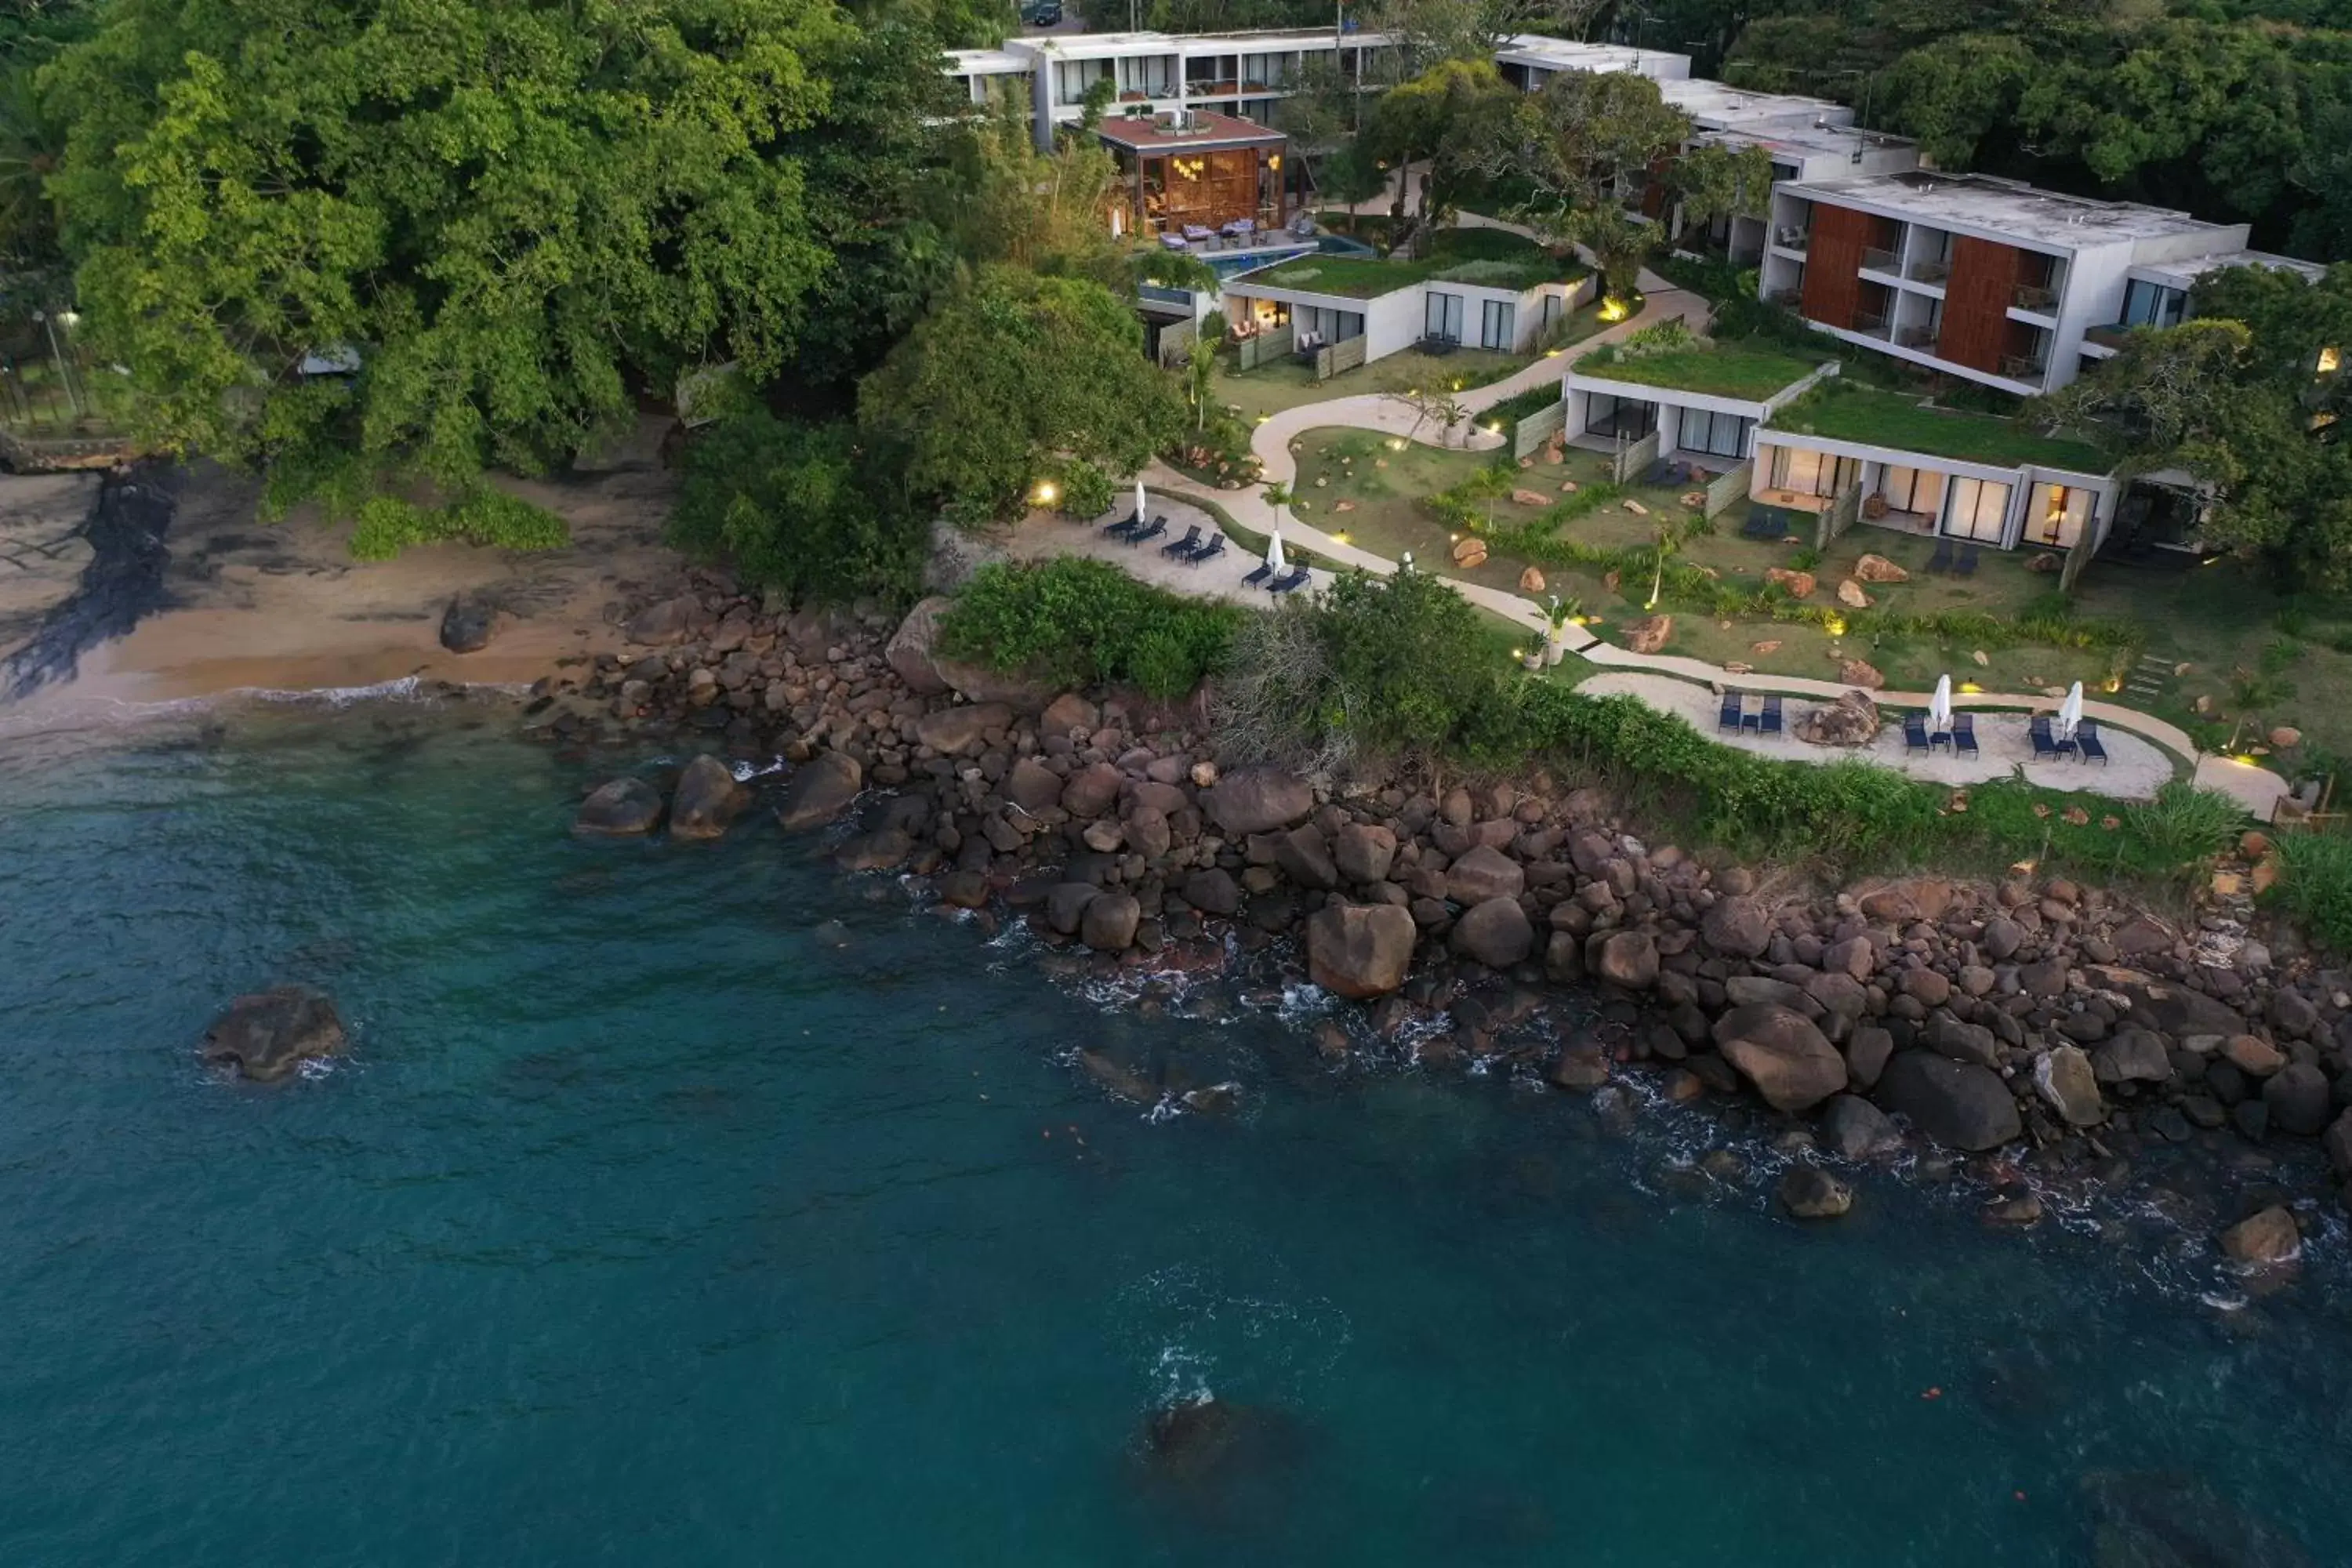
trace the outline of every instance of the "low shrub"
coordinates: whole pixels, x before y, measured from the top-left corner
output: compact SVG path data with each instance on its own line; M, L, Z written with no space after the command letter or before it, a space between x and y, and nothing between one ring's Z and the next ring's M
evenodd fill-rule
M2307 932L2338 952L2352 952L2352 837L2338 832L2287 834L2277 842L2282 871L2270 897L2294 917Z
M1027 671L1057 684L1132 683L1156 698L1181 697L1222 665L1244 611L1228 604L1181 597L1141 584L1111 563L1076 557L1059 557L1045 563L983 566L941 619L941 647L953 657L975 659L1002 671Z
M2175 780L2162 786L2153 799L2132 805L2126 815L2131 826L2157 855L2185 867L2212 858L2230 845L2245 827L2248 816L2242 805L2230 796Z
M359 506L356 524L349 547L355 560L390 560L408 546L454 540L478 545L520 551L556 549L569 542L568 525L554 512L485 484L457 501L443 506L425 506L388 495L371 496Z
M1059 510L1069 518L1083 521L1097 519L1111 510L1115 498L1115 487L1099 467L1084 459L1074 459L1062 466L1059 474L1060 497Z
M729 560L745 582L778 589L799 600L842 602L870 595L902 603L914 595L929 536L928 522L908 507L855 428L845 423L813 425L778 419L761 408L722 420L698 435L686 449L684 481L667 532L671 542L694 555Z
M1561 400L1559 384L1556 382L1528 388L1494 405L1478 416L1480 424L1498 426L1507 436L1521 420L1557 405Z

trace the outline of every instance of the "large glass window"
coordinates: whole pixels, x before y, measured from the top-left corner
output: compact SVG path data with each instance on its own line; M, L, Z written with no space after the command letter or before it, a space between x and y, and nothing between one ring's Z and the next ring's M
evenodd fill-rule
M1637 439L1647 436L1656 426L1657 406L1654 403L1607 394L1588 394L1586 434Z
M2056 549L2069 549L2078 542L2091 519L2095 502L2095 493L2085 488L2043 485L2035 487L2033 507L2029 515L2024 538L2029 542Z
M1746 456L1754 421L1733 414L1686 407L1680 412L1676 446L1680 450L1737 459Z
M1513 302L1487 300L1482 302L1479 346L1485 349L1507 351L1514 347L1516 308Z
M1950 480L1943 532L1953 537L1998 545L2001 542L2012 487L2004 483L1957 477Z
M1457 343L1461 341L1464 319L1464 297L1433 290L1426 295L1424 332L1427 337Z
M2186 296L2183 291L2145 280L2134 279L2128 282L2121 324L2127 327L2153 325L2166 327L2179 325L2185 309Z
M1932 517L1940 514L1947 477L1940 472L1889 465L1883 472L1878 491L1890 510Z
M1814 450L1783 446L1774 447L1770 488L1801 495L1832 499L1858 479L1860 466L1859 459L1836 458Z

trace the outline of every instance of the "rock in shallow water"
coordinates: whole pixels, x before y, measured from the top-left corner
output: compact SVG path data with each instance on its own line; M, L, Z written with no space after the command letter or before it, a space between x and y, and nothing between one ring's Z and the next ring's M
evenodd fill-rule
M717 756L698 755L687 765L672 795L669 829L673 837L700 839L720 837L745 805L749 795L736 780L730 768Z
M207 1027L202 1049L205 1060L234 1068L243 1078L257 1081L273 1081L293 1072L302 1061L341 1054L348 1039L331 999L314 988L297 984L238 997Z
M1874 1091L1881 1107L1909 1119L1921 1131L1948 1147L1972 1152L1995 1148L2020 1136L2022 1130L2015 1100L2004 1081L1990 1068L1917 1050L1897 1053L1888 1063Z
M573 833L586 837L627 837L651 833L660 821L664 803L658 791L648 782L632 776L613 780L597 788L584 800L575 818Z
M1779 1201L1795 1218L1816 1219L1842 1216L1852 1209L1853 1193L1849 1185L1829 1173L1807 1164L1791 1167L1782 1177L1776 1189Z

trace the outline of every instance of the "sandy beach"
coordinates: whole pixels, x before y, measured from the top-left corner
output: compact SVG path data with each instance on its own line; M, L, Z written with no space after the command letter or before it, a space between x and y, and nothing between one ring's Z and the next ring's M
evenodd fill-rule
M20 721L114 706L135 707L247 691L304 692L376 687L407 679L523 686L617 643L621 601L681 580L686 563L660 542L677 484L656 456L662 426L651 420L600 468L547 481L506 481L511 489L563 515L572 542L561 551L520 553L453 543L414 549L389 562L357 562L349 554L349 524L330 525L308 508L276 524L259 521L257 480L205 464L184 474L168 534L161 605L123 635L81 650L72 674L0 709ZM79 533L100 491L96 476L0 476L0 660L27 645L80 592L92 550ZM476 595L498 610L489 646L473 654L451 654L437 639L443 612L458 594Z

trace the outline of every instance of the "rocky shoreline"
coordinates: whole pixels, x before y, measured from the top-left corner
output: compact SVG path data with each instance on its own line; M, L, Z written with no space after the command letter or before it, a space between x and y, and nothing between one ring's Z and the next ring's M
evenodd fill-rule
M1806 1218L1845 1213L1852 1190L1821 1157L1863 1162L1913 1155L1933 1172L1968 1160L1996 1191L1987 1219L2025 1225L2042 1216L2033 1177L2121 1184L2140 1154L2197 1147L2237 1180L2218 1228L2223 1255L2252 1269L2290 1266L2329 1195L2352 1205L2352 973L2321 967L2284 931L2259 942L2239 879L2218 876L2192 923L2177 923L2097 889L2023 871L1992 884L1924 876L1826 890L1761 886L1751 869L1638 837L1606 791L1540 774L1476 786L1393 777L1328 782L1220 759L1203 702L1055 690L948 660L934 648L940 599L897 621L877 612L780 611L708 573L624 618L631 648L539 685L524 711L531 731L560 743L604 749L646 739L793 763L770 805L786 831L851 830L833 853L844 871L898 873L946 907L1015 920L1104 969L1216 971L1232 940L1247 952L1295 942L1315 984L1364 1010L1356 1037L1403 1041L1433 1069L1482 1064L1539 1073L1559 1089L1622 1098L1626 1081L1767 1131L1793 1159L1778 1191L1783 1207ZM714 837L758 801L726 766L690 763L668 796L636 776L612 782L583 804L581 832ZM1351 1032L1327 1023L1316 1045L1335 1064L1349 1058ZM1127 1068L1090 1063L1115 1091L1150 1092Z

